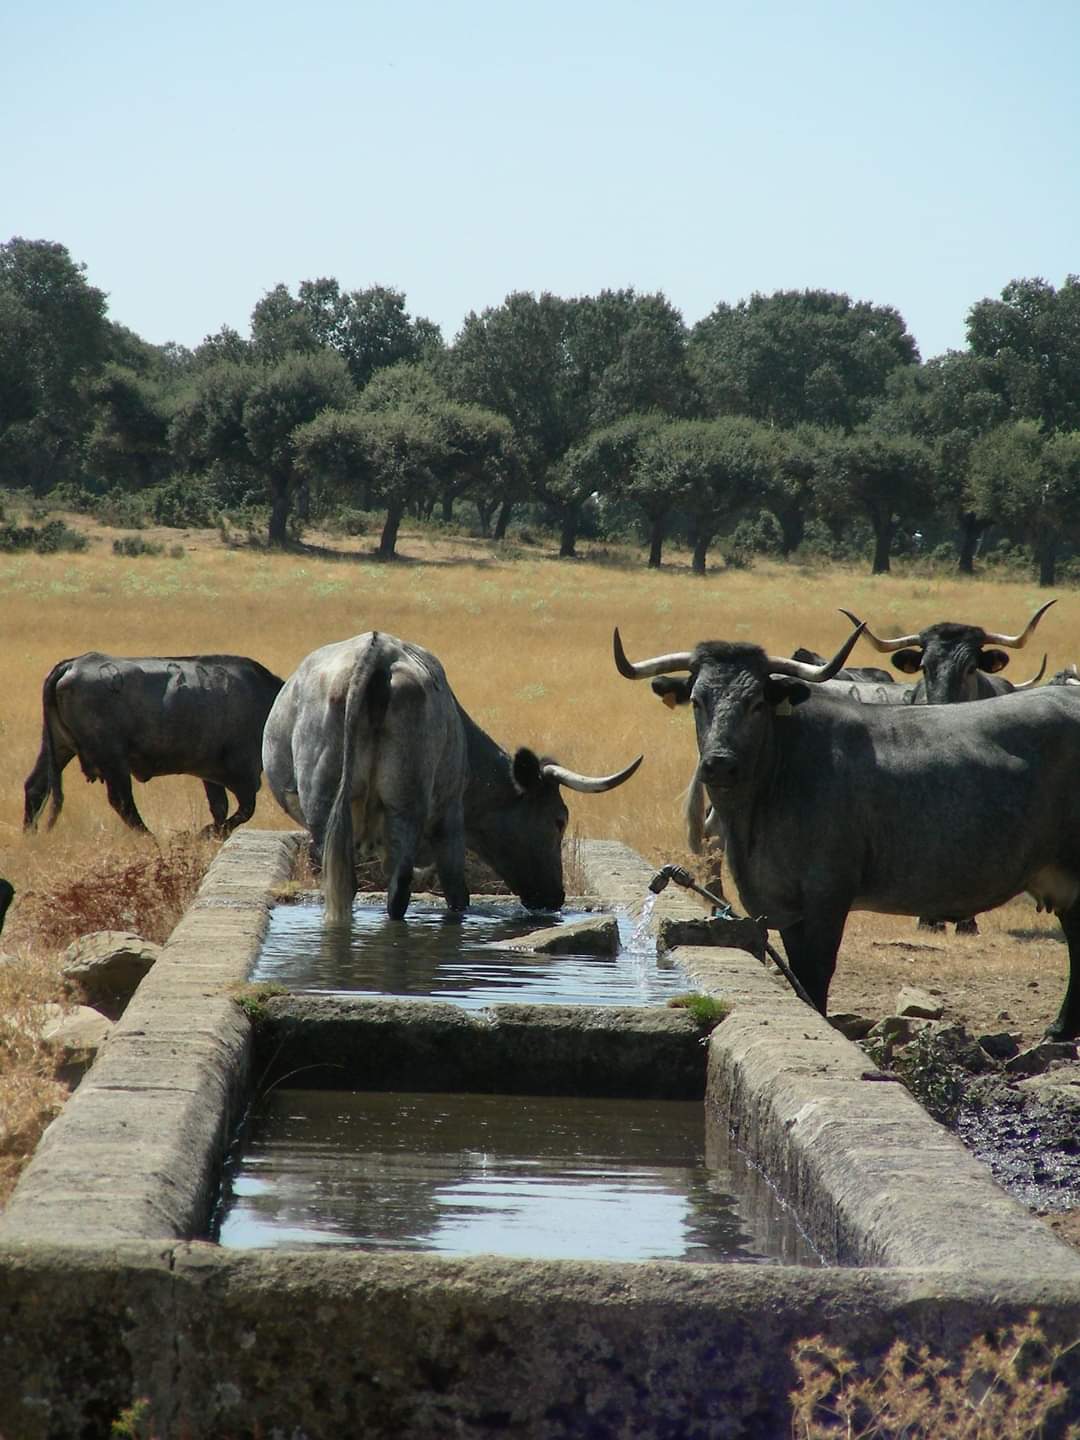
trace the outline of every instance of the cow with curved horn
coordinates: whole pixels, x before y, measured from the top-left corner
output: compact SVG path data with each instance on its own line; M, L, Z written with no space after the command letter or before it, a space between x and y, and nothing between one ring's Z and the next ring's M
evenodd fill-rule
M1060 1012L1047 1033L1058 1039L1080 1035L1080 795L1073 781L1080 765L1080 710L1066 687L1044 687L1029 695L1005 695L993 704L957 707L856 705L821 685L831 667L842 664L861 626L823 670L770 656L757 646L717 641L632 664L614 632L615 662L621 674L633 679L652 677L652 689L668 704L693 706L699 755L693 788L703 786L724 836L727 862L745 908L780 932L792 969L823 1014L847 916L853 909L954 919L1001 905L1026 890L1060 918L1069 948L1070 979Z
M1016 649L1024 648L1043 615L1057 600L1050 600L1036 610L1022 631L1014 635L989 632L979 626L949 622L939 622L913 634L883 640L865 626L865 638L881 653L891 655L893 666L907 674L920 676L909 697L913 704L939 704L964 702L994 697L1035 686L1045 671L1046 656L1037 675L1025 682L1013 684L999 674L1010 661L1004 650L986 647L1001 646ZM841 608L841 612L855 625L864 623L851 611Z
M327 922L348 922L356 889L355 854L382 854L388 868L387 912L393 920L403 919L409 903L415 865L435 863L450 910L463 911L470 903L465 877L466 844L492 867L529 909L558 909L563 904L562 841L569 815L559 787L592 794L614 789L635 774L642 757L612 776L586 777L521 747L512 758L471 719L453 694L441 662L427 650L375 630L313 651L287 680L267 720L262 751L267 780L280 806L310 832L316 857L321 860Z
M917 633L882 640L866 626L864 636L880 653L892 655L892 664L904 673L920 676L905 698L912 704L951 704L999 697L1004 694L1033 689L1046 671L1046 655L1034 678L1014 684L999 673L1010 661L1004 650L985 647L1000 646L1022 650L1045 612L1057 601L1051 600L1037 609L1023 630L1014 636L985 630L979 626L941 621ZM978 925L972 916L957 921L957 934L978 935ZM863 623L850 610L840 609L853 625ZM921 928L945 928L920 917Z

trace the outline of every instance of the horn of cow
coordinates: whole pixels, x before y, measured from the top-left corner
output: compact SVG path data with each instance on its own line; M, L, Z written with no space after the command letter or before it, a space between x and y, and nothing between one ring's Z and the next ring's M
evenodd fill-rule
M623 784L636 772L644 758L640 754L630 765L615 774L605 777L591 777L579 774L553 762L544 763L541 768L541 776L573 790L584 793L598 793L610 790Z
M770 673L787 675L817 684L832 678L842 667L864 628L863 622L856 622L856 627L843 643L832 659L821 665L810 664L785 657L766 656L766 662ZM616 667L625 678L638 679L690 669L693 651L675 652L639 662L631 662L625 654L617 626L613 635L613 648Z
M613 634L613 647L615 664L620 674L629 679L638 679L685 670L689 670L692 655L690 651L679 652L658 656L646 661L632 662L626 656L617 626Z
M767 656L766 661L770 673L787 675L812 683L821 683L834 677L843 666L855 644L864 630L864 622L855 622L855 627L840 647L831 660L820 665L801 662L788 657Z
M919 635L915 634L897 637L892 639L885 640L878 637L855 614L841 607L839 612L848 618L853 625L863 625L863 635L875 649L882 653L891 653L903 648L919 644Z
M1041 665L1035 676L1026 681L1017 683L1013 687L1015 691L1025 690L1036 686L1045 673L1047 662L1047 655L1044 653Z
M1024 630L1017 635L1013 636L990 632L986 632L986 643L1002 645L1011 648L1023 648L1042 616L1053 604L1057 603L1056 599L1052 599L1043 605L1034 613Z

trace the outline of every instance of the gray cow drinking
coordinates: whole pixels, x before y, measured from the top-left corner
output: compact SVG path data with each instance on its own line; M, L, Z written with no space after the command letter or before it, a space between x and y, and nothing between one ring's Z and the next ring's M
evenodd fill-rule
M615 665L627 678L655 677L652 689L668 703L693 705L700 758L691 793L704 786L725 840L726 858L744 906L780 932L793 970L823 1014L847 915L854 909L955 920L1001 905L1025 890L1059 916L1069 948L1070 978L1060 1013L1047 1032L1056 1039L1080 1035L1080 794L1074 782L1080 767L1080 710L1065 686L1003 697L988 705L874 707L829 694L821 684L847 658L860 626L824 668L770 656L755 645L714 642L636 663L629 662L615 630Z
M391 919L403 919L410 899L415 864L435 863L450 909L460 912L470 903L464 869L466 844L489 864L530 909L559 909L564 899L561 850L568 814L559 786L585 792L606 791L626 782L642 759L608 777L584 777L521 747L512 758L469 717L453 694L440 661L425 649L377 631L314 650L286 682L265 725L263 756L268 782L281 807L308 829L321 862L327 922L347 922L356 890L355 852L383 855L389 870L387 909Z

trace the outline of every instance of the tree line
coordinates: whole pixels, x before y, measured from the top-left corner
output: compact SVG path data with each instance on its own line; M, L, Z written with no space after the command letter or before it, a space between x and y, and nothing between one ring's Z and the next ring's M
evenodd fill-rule
M347 291L331 278L277 286L254 304L247 338L226 326L194 348L155 346L108 318L106 298L61 243L15 238L0 247L0 488L87 505L107 497L143 495L161 523L208 523L214 514L254 505L268 513L267 542L285 545L295 527L335 504L380 515L379 554L391 557L405 515L451 520L467 504L483 534L503 537L512 516L534 515L558 529L560 555L571 556L583 528L637 527L657 567L669 538L685 539L702 574L719 539L740 533L752 546L791 556L809 534L866 534L874 574L888 571L896 546L915 538L953 547L958 570L970 574L990 532L1025 546L1042 584L1054 584L1058 563L1080 545L1080 278L1070 275L1058 290L1042 279L1016 279L968 311L966 348L924 361L897 310L824 290L780 291L718 306L689 328L666 296L623 289L574 298L519 292L466 319L449 344L433 321L409 315L404 293L383 286Z

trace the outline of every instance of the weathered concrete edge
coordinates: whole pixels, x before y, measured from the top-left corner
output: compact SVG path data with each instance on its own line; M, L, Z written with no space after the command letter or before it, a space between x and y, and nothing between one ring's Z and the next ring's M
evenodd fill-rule
M506 1094L559 1094L621 1098L704 1099L707 1059L703 1031L686 1011L660 1007L570 1006L499 1003L475 1012L441 1001L291 995L270 998L260 1007L255 1029L259 1084L272 1085L287 1074L293 1083L377 1090L454 1090Z
M823 1255L836 1263L1080 1277L1080 1255L1004 1191L956 1137L932 1120L900 1084L886 1082L864 1053L795 996L784 979L742 950L681 946L672 955L701 989L732 1001L733 1013L713 1033L710 1041L707 1103L714 1118L727 1125L743 1153L769 1176ZM624 846L618 857L620 878L628 893L643 897L653 870ZM585 869L591 884L600 885L605 852L584 847Z
M907 1090L878 1071L869 1058L744 951L679 949L677 957L708 990L731 999L735 1009L710 1037L707 1106L727 1124L739 1147L778 1187L821 1252L837 1263L1037 1275L1080 1275L1080 1256L997 1184L988 1168L976 1160L957 1137L929 1117Z
M243 832L229 839L211 864L193 902L165 945L161 956L142 983L83 1082L45 1134L0 1218L0 1239L111 1241L127 1238L185 1238L204 1232L218 1179L219 1164L245 1098L252 1045L250 1023L231 997L235 987L245 981L268 926L272 888L290 876L300 836L290 832Z
M0 1432L11 1440L108 1433L108 1422L137 1395L148 1400L155 1435L300 1434L314 1440L347 1435L488 1434L494 1428L527 1435L672 1434L778 1435L788 1433L787 1396L795 1384L790 1349L798 1339L822 1334L858 1361L880 1356L898 1337L954 1357L975 1338L1036 1314L1050 1345L1065 1347L1080 1334L1080 1284L1018 1275L999 1287L954 1274L943 1291L940 1276L923 1271L807 1270L741 1266L639 1265L322 1252L229 1253L208 1245L131 1242L114 1247L0 1245L0 1314L5 1317L3 1353L8 1383L0 1389ZM1080 1407L1076 1357L1063 1378Z

